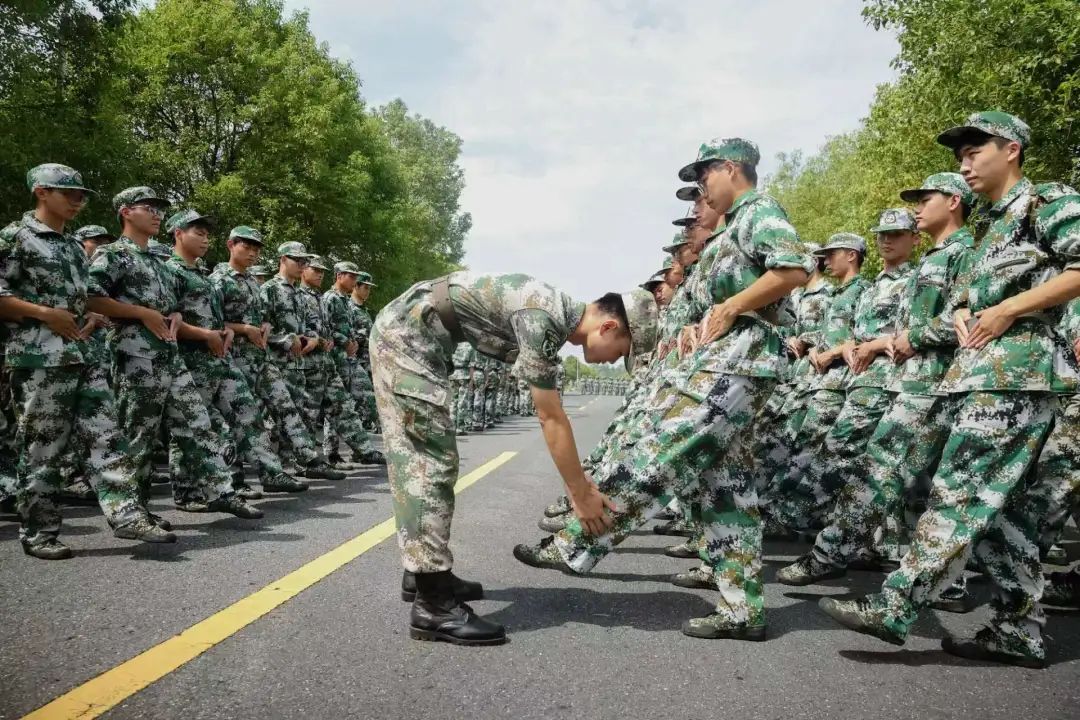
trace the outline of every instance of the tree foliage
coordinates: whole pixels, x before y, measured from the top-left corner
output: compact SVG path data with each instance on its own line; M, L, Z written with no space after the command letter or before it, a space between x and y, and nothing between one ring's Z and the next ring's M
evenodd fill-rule
M1025 172L1036 180L1062 180L1076 185L1080 180L1080 17L1075 0L867 0L862 14L874 28L896 32L901 50L893 63L900 77L879 87L867 117L856 131L829 139L819 151L808 158L798 153L780 156L780 167L767 182L806 239L820 243L835 231L854 231L867 236L881 209L902 204L897 193L905 187L915 187L930 173L957 169L956 160L934 140L940 131L962 122L973 110L1000 109L1020 116L1033 127L1033 145L1026 155ZM873 247L864 271L872 276L881 266Z
M0 145L0 166L0 205L9 218L26 208L28 197L23 180L26 169L43 161L65 162L79 169L103 194L79 219L116 226L108 198L123 186L150 184L180 205L193 205L217 218L219 230L209 260L224 258L224 231L239 223L260 227L271 246L294 239L333 259L352 259L376 276L379 285L372 302L377 306L420 278L438 275L458 266L471 219L458 208L464 181L458 161L462 141L450 131L409 112L400 99L377 111L366 107L355 69L331 57L310 32L306 13L285 17L280 0L163 0L135 11L129 0L102 0L92 3L41 0L0 12L0 28L39 40L20 44L5 31L0 77L11 81L9 90L0 90Z

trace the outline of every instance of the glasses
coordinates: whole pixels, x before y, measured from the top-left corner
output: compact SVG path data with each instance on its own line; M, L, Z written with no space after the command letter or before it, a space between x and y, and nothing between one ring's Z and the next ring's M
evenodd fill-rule
M287 256L289 260L294 262L301 266L307 266L310 264L310 260L307 258L300 258L291 256Z
M64 196L67 201L73 204L79 205L83 205L87 203L89 199L88 194L84 191L79 189L61 188L55 188L54 191L59 193Z
M147 204L135 204L130 207L137 209L140 209L160 219L164 218L165 214L165 209L158 206Z

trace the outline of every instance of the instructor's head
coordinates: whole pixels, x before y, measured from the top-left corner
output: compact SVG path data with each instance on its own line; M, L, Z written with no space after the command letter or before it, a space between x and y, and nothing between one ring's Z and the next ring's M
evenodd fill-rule
M633 358L652 349L656 340L657 307L653 295L640 288L625 294L608 293L587 306L576 334L580 340L586 362L593 363L609 363L624 357L628 371L633 365Z

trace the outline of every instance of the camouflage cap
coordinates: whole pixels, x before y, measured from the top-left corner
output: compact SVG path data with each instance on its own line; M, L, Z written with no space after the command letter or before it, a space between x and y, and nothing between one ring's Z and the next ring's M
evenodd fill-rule
M631 349L624 362L627 371L632 372L637 357L654 349L657 341L658 308L652 294L640 288L637 288L621 295L629 324L629 330L631 337Z
M689 240L684 233L681 232L674 235L672 242L669 244L662 247L663 251L667 253L672 253L682 246L688 244Z
M32 191L36 188L47 188L80 190L93 193L94 191L85 186L80 173L71 167L56 163L44 163L31 168L26 175L27 188Z
M697 218L695 214L691 213L686 216L672 221L672 224L679 227L687 228L697 224Z
M970 187L960 174L951 172L935 173L927 177L919 188L905 190L900 192L900 198L906 202L916 202L929 192L936 192L952 196L959 196L963 205L971 207L974 203L976 198Z
M166 232L171 233L177 229L186 229L195 224L200 224L209 225L212 219L211 216L204 215L193 209L190 209L177 212L170 216L166 222Z
M823 249L820 243L804 242L803 244L807 252L812 255L817 253Z
M854 233L844 232L840 232L832 235L821 249L813 253L816 255L823 255L832 250L839 249L855 250L861 253L866 253L866 240L862 237Z
M676 192L676 198L683 201L694 202L701 196L701 189L696 185L680 187Z
M871 232L878 233L896 231L906 231L917 232L917 227L915 218L911 211L906 208L890 208L883 211L879 216L878 225L872 228Z
M650 292L658 285L665 282L667 271L663 270L655 273L647 280L638 287Z
M377 285L372 281L373 279L369 273L361 271L357 276L357 280L358 284L364 284L369 286L376 287Z
M92 238L108 237L110 242L115 240L116 236L108 231L105 227L98 225L86 225L75 231L74 236L76 240L80 243Z
M335 273L347 273L359 276L361 272L354 262L347 261L342 261L334 264L333 269Z
M664 259L662 265L662 270L666 272L668 270L674 266L674 258L669 255L669 256Z
M951 128L941 133L937 139L938 143L955 150L974 134L984 134L1003 138L1010 141L1018 142L1025 149L1031 142L1031 129L1023 120L1011 114L999 111L982 111L971 114L967 119L966 124Z
M259 277L267 277L271 275L271 273L265 266L261 265L254 265L249 268L249 273L254 276Z
M115 195L111 201L115 210L138 203L146 204L166 208L170 206L171 202L159 195L153 188L146 186L137 186L124 189Z
M229 239L235 238L245 240L263 246L264 242L261 232L251 226L242 226L233 227L229 234Z
M301 243L297 241L290 241L281 244L276 251L279 258L284 257L303 258L310 259L317 256L307 252L306 247Z
M757 147L753 142L740 138L715 138L700 146L696 160L680 169L678 175L680 180L687 182L696 181L702 168L712 162L726 160L756 166L760 159L760 153Z
M309 267L320 270L326 271L330 270L330 267L325 259L319 255L312 255L309 263Z

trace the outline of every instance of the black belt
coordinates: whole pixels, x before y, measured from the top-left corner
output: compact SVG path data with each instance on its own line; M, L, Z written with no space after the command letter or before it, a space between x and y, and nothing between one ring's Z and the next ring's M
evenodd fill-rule
M452 302L450 298L448 277L444 276L432 282L430 301L438 316L443 326L449 333L455 343L465 342L465 337L458 322Z

